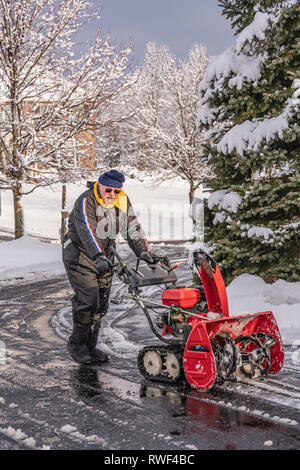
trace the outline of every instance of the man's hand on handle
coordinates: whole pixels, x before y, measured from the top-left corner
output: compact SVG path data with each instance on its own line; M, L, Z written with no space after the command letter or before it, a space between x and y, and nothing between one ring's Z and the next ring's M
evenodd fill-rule
M95 264L97 265L98 271L101 276L112 270L112 264L104 254L99 254L94 260Z
M151 265L156 264L159 260L159 259L155 254L145 251L141 253L140 258L140 259L144 261L148 264Z

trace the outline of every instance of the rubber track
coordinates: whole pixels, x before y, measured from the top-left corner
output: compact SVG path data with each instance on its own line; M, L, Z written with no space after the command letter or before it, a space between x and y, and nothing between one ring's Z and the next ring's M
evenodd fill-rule
M156 345L152 346L147 346L142 349L139 353L137 362L139 370L144 377L149 380L157 382L161 382L171 384L181 382L185 380L183 365L183 358L184 348L181 346L171 346L173 345L159 346ZM164 357L169 353L173 353L177 358L180 365L180 371L179 375L175 378L170 378L167 374L163 365L162 373L156 376L148 374L144 367L143 360L144 354L149 351L154 351L158 352L161 356L164 364Z

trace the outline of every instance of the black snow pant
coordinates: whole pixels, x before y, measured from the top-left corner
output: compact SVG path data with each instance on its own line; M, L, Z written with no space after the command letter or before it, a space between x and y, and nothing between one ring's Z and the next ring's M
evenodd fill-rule
M63 261L69 281L74 292L72 299L73 331L69 341L77 343L85 343L89 349L94 350L96 346L101 320L108 310L112 279L111 273L109 272L100 277L96 265L91 258L90 258L72 242L65 237L63 248ZM113 260L113 255L107 255L108 259Z

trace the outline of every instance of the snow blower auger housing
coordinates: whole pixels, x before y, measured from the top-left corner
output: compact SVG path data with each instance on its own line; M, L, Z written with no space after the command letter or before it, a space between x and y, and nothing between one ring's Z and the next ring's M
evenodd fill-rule
M167 258L161 258L155 266L139 266L138 260L136 268L129 268L124 264L116 251L112 249L119 262L117 272L119 276L128 286L130 296L143 310L148 320L151 330L162 343L144 347L138 355L138 368L144 377L151 380L169 383L176 383L185 379L192 388L204 391L208 390L215 384L221 384L228 380L235 381L246 379L255 379L271 373L278 373L283 366L284 354L281 336L274 316L271 311L234 316L229 316L227 296L224 281L216 263L207 253L201 250L194 251L193 256L194 264L202 284L198 288L176 287L177 278L173 270L179 265L171 266ZM162 294L162 304L141 298L142 287L157 284L166 284ZM154 307L163 311L155 318L155 328L148 310ZM166 338L167 333L170 339Z

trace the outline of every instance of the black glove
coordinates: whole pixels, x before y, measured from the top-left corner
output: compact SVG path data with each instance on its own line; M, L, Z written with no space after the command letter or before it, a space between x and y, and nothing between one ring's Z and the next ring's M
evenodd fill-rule
M156 263L160 260L159 259L155 254L148 252L145 251L141 253L140 258L142 260L146 262L146 263L151 265Z
M99 274L102 276L108 272L110 272L112 267L111 263L104 254L99 254L94 260L94 261L97 266Z

